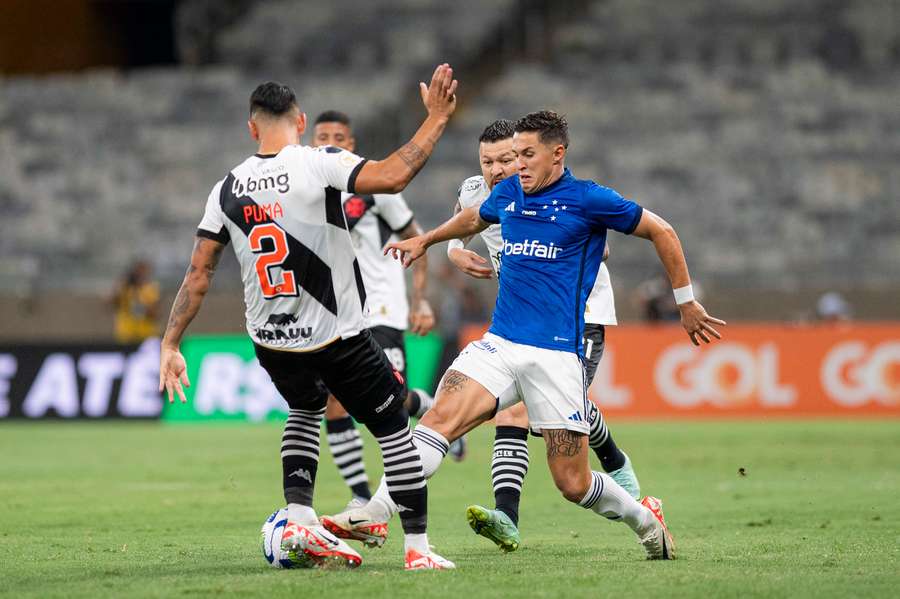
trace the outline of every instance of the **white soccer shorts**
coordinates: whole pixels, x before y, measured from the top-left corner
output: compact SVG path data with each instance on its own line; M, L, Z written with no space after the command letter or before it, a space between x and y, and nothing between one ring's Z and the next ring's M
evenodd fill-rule
M574 353L547 349L512 342L487 332L482 339L471 343L461 352L450 367L476 381L500 399L499 409L505 409L521 400L525 403L531 429L538 432L544 429L565 429L585 434L589 433L589 406L586 393L584 369L578 356Z

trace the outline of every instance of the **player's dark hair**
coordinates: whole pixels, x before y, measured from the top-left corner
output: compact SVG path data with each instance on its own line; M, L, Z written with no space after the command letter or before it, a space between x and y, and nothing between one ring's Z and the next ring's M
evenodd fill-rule
M298 106L296 95L292 89L288 86L277 82L270 81L261 84L252 92L250 99L250 113L251 117L260 112L277 117L287 114L290 110Z
M513 137L515 130L515 123L507 119L499 119L490 124L484 129L479 138L479 142L492 143Z
M328 123L339 123L349 127L351 123L349 116L342 112L335 110L327 110L318 115L313 124Z
M537 132L542 143L557 143L563 145L566 149L569 143L568 130L568 124L564 116L557 114L556 112L544 110L527 114L519 119L515 125L515 132Z

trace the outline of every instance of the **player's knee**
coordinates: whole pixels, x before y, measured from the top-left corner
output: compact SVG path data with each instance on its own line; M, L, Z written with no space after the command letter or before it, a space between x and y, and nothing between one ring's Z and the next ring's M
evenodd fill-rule
M585 477L575 473L562 477L555 477L555 482L558 489L566 500L575 503L579 503L588 492L590 485L590 476Z
M586 488L576 485L565 485L559 488L563 496L568 501L574 503L578 503L583 499L587 492Z
M419 421L419 423L439 433L450 440L455 428L454 419L454 413L445 406L438 402L429 410L425 413Z

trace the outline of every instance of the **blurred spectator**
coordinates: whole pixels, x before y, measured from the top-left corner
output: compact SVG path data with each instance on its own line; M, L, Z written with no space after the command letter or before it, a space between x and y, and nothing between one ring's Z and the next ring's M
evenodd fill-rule
M175 35L178 54L182 62L191 65L203 65L213 63L220 59L217 44L222 32L239 20L254 3L248 0L186 0L178 6L174 19Z
M158 283L152 279L152 267L147 261L139 260L130 267L115 291L111 302L115 308L115 335L118 342L125 343L136 343L159 334L157 323L159 312L160 293Z
M675 302L672 287L668 278L664 273L660 273L638 284L634 294L634 301L638 306L642 319L647 322L679 322L681 318L680 312ZM696 281L692 281L693 294L699 302L702 296L702 289Z
M816 307L816 316L819 321L830 323L836 323L850 320L852 316L852 310L846 299L838 292L831 291L824 294L818 299Z

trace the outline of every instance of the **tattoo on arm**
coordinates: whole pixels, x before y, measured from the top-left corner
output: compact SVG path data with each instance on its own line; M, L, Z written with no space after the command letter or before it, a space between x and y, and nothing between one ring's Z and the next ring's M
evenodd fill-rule
M169 337L174 334L175 338L179 339L184 330L199 310L200 304L220 259L224 245L205 238L197 238L192 255L192 261L188 268L183 282L174 301L165 332L165 337Z
M414 142L410 141L398 150L398 155L414 175L418 173L427 161L430 156L418 146Z
M572 457L578 454L581 449L581 438L585 435L564 429L546 429L542 431L547 447L547 453L548 457L558 456L568 457Z
M176 327L182 316L187 312L190 302L190 295L184 283L179 290L174 302L167 326L167 330Z
M440 390L445 393L454 393L462 389L463 386L470 380L469 377L453 369L447 371L442 380Z
M205 263L202 266L210 278L213 275L221 257L225 245L205 238L198 238L195 244L195 250L200 249L201 246L212 246L209 248L210 253ZM193 263L189 269L189 273L195 269Z

